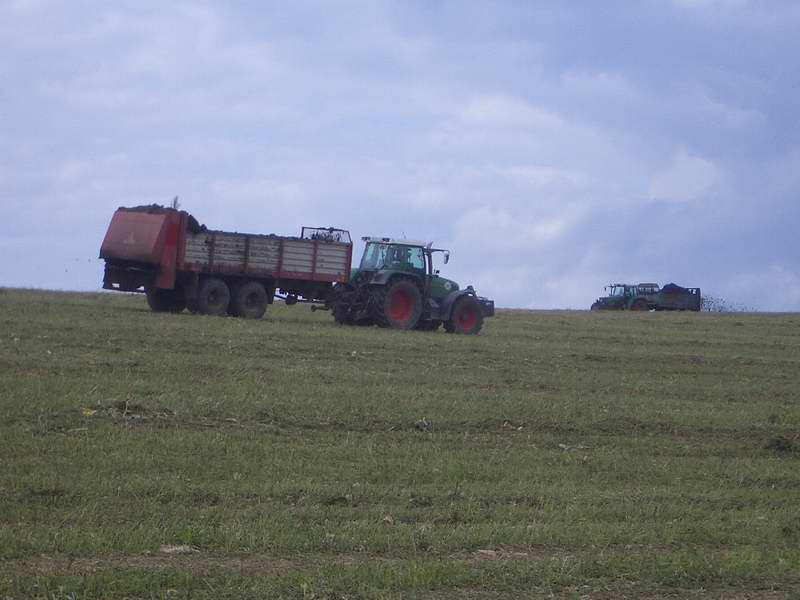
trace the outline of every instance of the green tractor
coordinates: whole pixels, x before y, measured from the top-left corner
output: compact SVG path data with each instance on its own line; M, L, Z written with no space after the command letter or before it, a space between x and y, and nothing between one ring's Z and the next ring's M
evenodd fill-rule
M440 276L439 271L433 269L433 254L442 253L445 265L449 260L449 251L432 247L432 243L426 243L386 238L364 237L366 245L359 267L352 270L349 282L337 285L326 305L338 323L350 325L374 325L398 329L436 331L442 324L448 333L477 334L482 327L484 318L494 316L494 301L478 296L471 285L463 290L453 281Z

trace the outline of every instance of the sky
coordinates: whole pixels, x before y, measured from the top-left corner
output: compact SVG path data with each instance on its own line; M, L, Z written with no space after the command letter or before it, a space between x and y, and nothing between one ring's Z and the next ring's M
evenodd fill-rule
M608 283L650 281L695 286L730 303L765 311L800 311L800 15L800 3L791 1L685 0L579 2L434 0L292 1L181 1L1 0L0 9L0 286L94 291L101 287L103 263L96 257L109 220L117 207L170 202L177 194L182 207L213 229L296 235L302 225L346 227L356 240L367 235L431 240L453 253L441 273L494 299L499 307L586 309Z

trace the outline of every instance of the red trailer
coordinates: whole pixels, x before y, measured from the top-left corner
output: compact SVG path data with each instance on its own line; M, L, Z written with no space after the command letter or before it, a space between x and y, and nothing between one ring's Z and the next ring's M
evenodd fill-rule
M209 230L187 212L153 205L133 208L120 208L115 212L101 246L100 257L106 261L103 285L105 289L145 293L152 310L178 312L187 307L193 312L220 315L228 314L249 318L260 318L279 291L289 305L298 301L325 302L334 284L349 281L353 247L349 232L334 228L303 227L299 237L250 234Z

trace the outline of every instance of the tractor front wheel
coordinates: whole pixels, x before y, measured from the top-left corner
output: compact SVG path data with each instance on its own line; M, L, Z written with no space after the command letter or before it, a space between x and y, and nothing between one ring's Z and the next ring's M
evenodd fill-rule
M483 314L481 308L476 299L472 296L463 296L458 299L453 307L450 320L445 323L445 329L448 333L469 334L476 334L481 330L483 323Z
M415 328L420 318L422 311L422 296L420 290L411 280L401 279L392 282L386 286L376 288L373 292L374 320L379 326L407 330Z

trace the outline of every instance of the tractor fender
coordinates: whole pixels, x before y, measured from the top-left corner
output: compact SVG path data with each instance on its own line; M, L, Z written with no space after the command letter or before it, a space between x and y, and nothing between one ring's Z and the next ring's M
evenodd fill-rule
M417 286L421 287L422 283L419 276L412 273L402 271L390 270L376 272L369 280L369 285L376 286L383 286L391 284L392 281L398 278L407 279L413 281Z
M458 299L464 296L473 296L475 295L473 291L469 289L451 291L442 301L440 307L440 316L441 320L446 321L450 319L453 306Z

